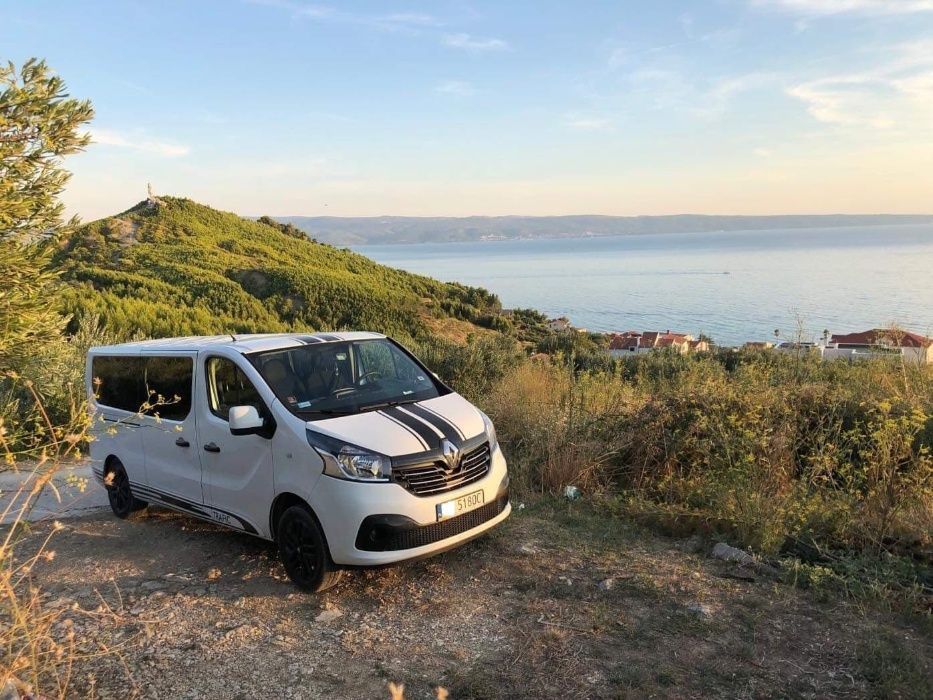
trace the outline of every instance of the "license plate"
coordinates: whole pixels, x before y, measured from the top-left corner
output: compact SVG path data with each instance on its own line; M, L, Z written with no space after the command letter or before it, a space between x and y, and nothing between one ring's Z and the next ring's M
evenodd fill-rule
M437 516L438 521L457 516L481 506L484 502L484 492L480 490L452 500L441 503L436 506Z

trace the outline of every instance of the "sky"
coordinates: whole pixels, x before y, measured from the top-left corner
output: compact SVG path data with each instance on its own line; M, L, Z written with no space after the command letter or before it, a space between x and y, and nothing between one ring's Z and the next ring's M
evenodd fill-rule
M66 82L72 95L94 103L93 146L65 163L75 174L64 196L69 211L89 220L123 211L145 197L147 181L158 194L183 196L244 215L414 216L612 214L933 213L933 0L732 0L464 2L457 0L318 3L301 0L97 1L0 0L0 61L43 57Z

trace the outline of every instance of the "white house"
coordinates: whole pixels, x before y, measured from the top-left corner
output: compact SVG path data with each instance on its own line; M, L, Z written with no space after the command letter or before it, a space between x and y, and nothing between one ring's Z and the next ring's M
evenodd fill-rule
M865 331L847 334L835 334L830 337L823 349L823 359L844 359L853 360L887 356L902 357L906 361L921 364L933 364L933 339L912 332L893 329L873 329Z
M561 332L570 330L571 326L571 321L567 318L562 316L548 321L548 326L551 331Z

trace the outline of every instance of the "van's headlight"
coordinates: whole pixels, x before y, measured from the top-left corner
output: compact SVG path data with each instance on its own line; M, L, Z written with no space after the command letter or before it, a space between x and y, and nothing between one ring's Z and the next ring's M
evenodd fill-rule
M324 464L324 473L334 477L356 481L379 482L389 481L391 476L391 459L387 456L373 452L346 442L308 430L307 435L308 442L322 457Z
M495 428L491 420L484 412L480 411L485 426L485 430L491 450L495 449L497 442L497 436Z

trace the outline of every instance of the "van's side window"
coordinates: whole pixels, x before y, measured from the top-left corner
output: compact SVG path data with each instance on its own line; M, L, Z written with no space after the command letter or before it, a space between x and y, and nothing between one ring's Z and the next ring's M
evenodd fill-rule
M157 414L163 419L182 421L188 416L191 406L193 367L193 359L189 357L149 357L146 367L146 383L147 393L156 392L150 395L150 402L156 402L158 397L162 397L162 405L156 405L147 412L151 414Z
M241 370L229 359L218 357L212 357L207 360L206 366L208 379L207 386L210 410L217 417L228 420L229 409L234 406L246 405L255 407L261 414L265 413L265 406L260 396L254 386Z
M146 399L146 393L143 380L145 360L140 357L114 356L95 356L92 365L92 374L94 378L98 404L109 407L132 412L139 412Z

